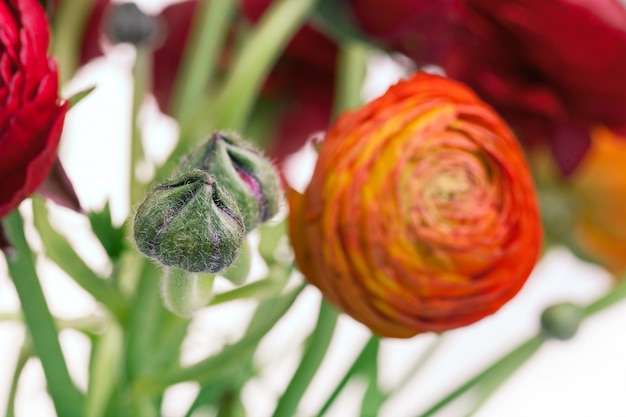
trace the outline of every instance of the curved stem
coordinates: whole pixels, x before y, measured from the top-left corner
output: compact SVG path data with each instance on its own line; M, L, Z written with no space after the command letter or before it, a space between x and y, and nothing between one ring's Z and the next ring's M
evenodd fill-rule
M214 109L216 113L215 128L225 128L237 130L242 130L264 80L281 52L295 33L299 29L315 6L317 0L280 0L273 3L256 26L251 37L240 54L236 57L233 68L230 72Z
M320 305L320 309L316 326L311 335L301 361L287 388L280 398L273 415L274 417L294 415L299 402L310 382L313 378L325 356L333 335L338 317L338 312L323 299Z
M123 320L127 313L127 304L123 295L111 282L96 275L75 251L65 238L52 227L48 219L48 214L44 202L34 197L33 201L34 223L45 246L45 255L62 269L81 287L106 307L109 312L119 321Z
M364 346L352 365L345 374L326 401L317 414L318 417L322 417L325 414L352 377L359 373L364 364L365 361L369 361L373 358L376 359L375 352L376 354L379 343L379 339L375 336L371 336Z
M469 415L475 413L488 398L538 350L546 339L546 335L541 331L536 335L514 349L477 375L464 383L423 413L419 417L429 417L478 384L486 383L484 393L471 410ZM626 299L626 281L620 280L620 283L605 294L594 301L583 307L583 318L587 318Z
M241 370L241 366L247 362L256 349L259 342L276 323L286 313L305 286L299 286L288 293L265 301L260 304L255 313L246 333L242 339L236 343L226 347L218 354L188 367L176 369L169 372L152 373L136 380L134 388L135 394L157 393L169 386L181 382L193 380L204 384L232 374Z
M40 359L48 385L48 389L58 415L70 417L79 417L83 415L83 396L74 385L69 375L64 357L60 345L56 325L47 305L35 268L33 255L27 243L23 228L23 224L20 213L16 210L3 219L3 226L16 252L14 256L8 256L7 261L10 275L13 281L23 310L25 322L30 332L34 349Z
M517 368L535 353L545 340L544 335L537 335L528 340L517 347L484 370L461 385L420 415L420 417L428 417L432 416L437 412L468 391L483 380L493 375L497 372L506 367L513 367Z
M339 69L337 73L337 90L335 94L334 111L336 117L342 112L349 109L355 108L362 104L361 94L361 90L366 70L366 63L368 55L368 47L364 44L356 42L346 42L340 49L338 65Z

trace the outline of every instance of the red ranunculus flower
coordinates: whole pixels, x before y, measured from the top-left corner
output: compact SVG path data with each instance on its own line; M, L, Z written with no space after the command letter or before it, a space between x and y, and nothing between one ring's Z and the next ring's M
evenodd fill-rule
M58 93L58 74L55 60L47 56L49 37L48 23L43 9L36 0L5 0L0 3L0 177L2 181L0 188L0 218L13 210L43 182L56 160L56 152L68 104L60 99Z
M470 324L496 311L519 291L535 265L541 242L540 218L532 178L518 142L496 113L464 86L447 78L421 73L392 87L383 96L355 111L344 113L326 133L312 179L303 196L292 191L290 199L290 234L298 265L308 280L337 306L381 336L408 337L427 331L439 332Z
M567 175L574 170L588 148L591 138L589 134L590 128L600 124L614 130L626 130L626 32L626 7L618 0L518 0L506 1L484 0L460 0L464 7L464 20L472 36L464 38L472 41L460 46L442 63L448 75L467 83L484 99L496 108L519 133L520 138L528 144L539 141L548 141L561 171Z

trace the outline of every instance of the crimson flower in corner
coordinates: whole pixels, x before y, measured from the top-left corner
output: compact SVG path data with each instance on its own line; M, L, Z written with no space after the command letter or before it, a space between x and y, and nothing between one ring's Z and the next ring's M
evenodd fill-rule
M23 200L40 187L56 163L56 153L68 104L58 96L58 77L56 61L47 55L49 40L49 29L44 10L36 0L5 0L0 2L0 176L2 183L0 190L0 217L4 216L17 207Z

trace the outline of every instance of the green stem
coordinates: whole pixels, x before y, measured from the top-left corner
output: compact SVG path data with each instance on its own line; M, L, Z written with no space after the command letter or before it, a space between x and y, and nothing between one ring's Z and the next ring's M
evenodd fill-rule
M127 313L127 304L123 295L112 283L96 275L78 255L64 237L50 225L45 204L41 199L33 198L34 223L43 242L45 250L45 255L62 269L81 287L106 307L109 312L119 321L123 320Z
M130 403L128 414L133 415L149 416L158 414L155 397L146 393L135 393L132 388L133 381L152 370L158 343L158 329L163 310L161 303L159 292L158 278L160 273L160 268L146 259L142 259L143 268L140 274L127 324L125 331L126 340L125 365L125 377L129 383L126 394Z
M206 1L199 4L199 9L194 20L190 36L190 40L187 44L179 72L176 78L174 93L174 112L182 131L187 131L191 117L197 110L203 95L206 91L207 85L214 75L221 51L227 36L228 28L235 10L236 2L232 1ZM181 141L185 140L189 135L181 134ZM187 144L179 143L183 148L187 148Z
M236 343L226 347L218 354L186 368L175 369L169 372L152 373L136 381L134 389L135 394L157 393L171 385L182 382L192 380L205 384L240 371L242 364L247 363L256 349L259 342L291 306L304 287L300 286L286 294L262 302L256 311L246 333L242 339Z
M485 384L483 394L471 410L469 415L475 413L486 400L520 367L538 350L546 339L544 333L540 332L538 334L520 345L494 363L482 372L467 381L423 413L420 417L429 417L478 384ZM626 299L626 283L620 279L620 283L605 294L594 301L583 307L583 317L586 318L598 313Z
M13 377L11 383L7 404L5 416L8 417L15 417L15 402L19 379L26 364L32 355L32 345L27 334L20 350Z
M113 393L119 383L122 371L123 335L122 330L115 322L93 340L89 372L90 375L85 407L85 415L91 417L103 417L110 402Z
M626 299L626 281L623 276L616 278L619 283L604 295L596 300L587 305L583 309L583 317L587 318Z
M139 114L147 92L151 84L150 78L152 61L150 50L142 48L137 48L135 62L132 72L133 80L132 110L131 117L131 141L129 174L130 194L130 205L132 206L139 202L143 196L145 186L137 179L136 172L137 163L143 158L143 151L141 137L141 131L139 123Z
M346 110L355 108L362 104L361 93L362 86L366 70L366 65L369 49L365 44L356 42L347 42L341 47L339 56L337 78L337 88L334 106L335 116Z
M53 26L52 49L51 54L56 58L59 68L59 77L60 85L64 85L74 74L79 63L79 53L81 49L82 36L88 15L94 7L95 0L84 0L76 2L59 2L59 6L54 15Z
M26 324L30 332L35 351L40 359L48 385L48 389L58 415L70 417L79 417L83 415L83 397L71 380L59 342L56 325L47 305L34 265L34 258L25 238L21 216L17 210L5 217L3 224L6 232L17 253L7 258L8 267L20 300Z
M242 130L251 110L253 104L267 75L281 52L295 33L302 25L313 9L317 0L278 0L273 3L263 16L254 29L252 36L234 60L234 65L229 73L227 80L214 108L216 113L215 128L221 129L225 128L237 130Z
M325 356L333 335L338 317L338 312L323 299L320 304L320 309L316 326L311 335L300 363L287 388L280 398L273 415L274 417L295 415L298 403L309 385Z
M491 377L501 370L505 368L513 367L517 369L521 365L536 352L546 339L541 335L537 335L526 341L481 372L461 385L420 415L420 417L430 417L485 379Z
M371 360L374 352L376 354L379 343L379 339L375 336L371 336L351 366L337 385L316 416L321 417L325 415L328 410L338 396L345 387L351 378L360 372L365 362Z

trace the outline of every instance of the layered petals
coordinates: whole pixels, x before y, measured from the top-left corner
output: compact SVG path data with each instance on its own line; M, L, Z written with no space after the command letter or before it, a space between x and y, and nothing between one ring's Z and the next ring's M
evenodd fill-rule
M541 242L539 214L531 176L517 141L499 117L467 88L444 77L420 73L407 81L402 81L389 89L387 93L359 110L343 114L326 134L311 182L303 195L292 192L290 198L290 233L298 265L308 280L341 309L382 336L407 337L426 331L440 332L472 323L494 312L518 292L534 267Z
M58 97L58 76L56 62L47 56L49 40L48 25L44 11L36 0L9 0L0 3L0 176L2 183L0 190L0 218L15 208L42 184L56 160L56 153L68 104Z
M595 129L593 133L593 145L570 182L578 208L578 214L573 229L573 236L575 243L581 251L615 273L623 272L626 268L626 196L626 176L623 169L626 164L626 138L618 137L605 129Z

